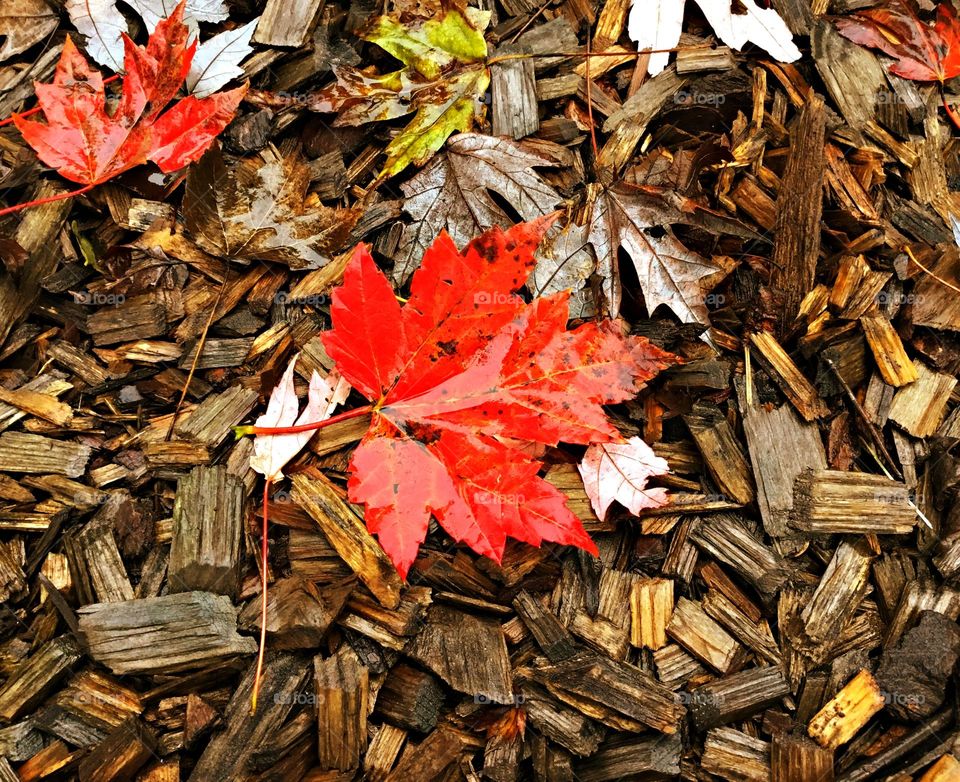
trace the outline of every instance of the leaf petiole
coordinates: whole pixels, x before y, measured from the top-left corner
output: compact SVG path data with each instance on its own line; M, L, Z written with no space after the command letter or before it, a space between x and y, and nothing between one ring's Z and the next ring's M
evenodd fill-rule
M284 427L260 427L253 425L241 425L232 427L237 440L250 435L283 435L318 430L333 424L370 414L374 411L372 405L366 405L331 417L321 421L314 422Z

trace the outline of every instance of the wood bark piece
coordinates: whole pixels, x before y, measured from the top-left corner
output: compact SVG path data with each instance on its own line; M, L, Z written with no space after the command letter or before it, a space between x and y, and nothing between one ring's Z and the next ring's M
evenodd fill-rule
M718 680L694 689L683 699L689 703L689 711L694 725L703 730L745 719L775 704L790 693L790 687L778 666L755 667L728 675Z
M816 389L804 376L794 362L775 338L767 332L755 332L750 335L751 344L757 348L756 358L768 372L800 414L808 422L827 415L828 408Z
M741 504L750 504L754 499L754 491L750 468L746 455L731 426L719 409L711 405L698 403L690 414L684 416L684 420L700 450L705 464L721 493Z
M334 585L321 590L310 581L297 577L290 577L278 581L270 586L268 594L267 621L268 644L275 649L311 649L320 645L330 627L337 618L354 588L355 582ZM258 595L242 611L239 618L240 626L253 631L259 631L262 614L262 595Z
M239 583L241 540L245 515L245 488L242 479L229 473L225 466L197 467L179 482L173 512L173 536L168 567L169 592L204 591L235 596Z
M638 580L633 585L630 597L631 627L631 644L636 647L645 647L652 650L660 649L667 644L666 628L672 618L674 603L674 586L672 580L656 578Z
M152 732L135 717L131 717L126 721L118 726L81 761L79 768L79 777L82 782L114 782L132 778L155 755L156 739Z
M492 65L490 69L492 102L491 109L493 136L509 136L518 140L534 133L539 129L538 99L533 57L510 58L510 55L529 54L529 49L521 44L508 44L499 47L493 55L494 59L501 57L508 58Z
M10 723L29 711L42 701L80 658L81 654L77 643L69 636L60 636L47 643L13 670L0 689L0 720Z
M808 734L822 746L829 749L834 749L847 742L869 721L871 717L883 708L885 701L878 684L872 675L866 670L862 670L813 717L808 727Z
M575 779L581 782L614 782L625 779L667 779L676 777L680 774L681 744L678 734L673 736L625 737L605 743L597 753L575 765Z
M393 725L410 730L425 733L436 727L441 707L444 700L444 690L438 679L429 673L415 668L405 663L400 663L391 668L377 694L375 713Z
M794 535L788 524L793 504L793 482L805 468L826 469L827 460L816 424L803 422L791 406L785 405L768 410L758 405L747 406L740 392L740 411L743 416L743 428L757 485L757 503L766 533L775 538ZM790 443L790 449L783 448L782 443Z
M195 669L240 655L256 653L256 641L239 636L236 631L237 617L228 597L201 592L188 592L157 597L87 605L78 610L80 628L91 656L116 674L147 673L155 674Z
M717 728L707 732L701 763L703 770L723 778L740 782L767 782L770 778L770 743L730 728Z
M793 321L803 297L812 289L817 262L820 252L820 238L823 198L823 183L825 168L825 138L826 114L824 100L813 93L804 105L791 133L791 146L777 202L777 214L774 231L772 287L781 293L783 301L780 311L780 328L782 334Z
M522 687L523 707L530 724L541 734L555 744L578 756L589 756L595 752L606 732L604 727L591 720L578 710L559 701L540 688L525 682Z
M314 678L318 706L319 744L318 751L321 768L347 771L358 767L367 744L367 727L369 684L368 669L360 663L355 653L348 647L342 647L339 653L326 659L319 655L314 658Z
M549 660L555 663L573 656L576 652L576 643L568 631L553 614L548 613L528 592L520 591L513 602L513 606Z
M884 381L893 387L900 387L918 380L918 372L907 354L900 338L888 319L882 315L864 315L860 319L867 341Z
M294 499L316 522L336 551L384 606L393 609L399 605L401 580L393 564L345 500L340 497L325 478L313 478L301 473L292 477Z
M296 0L296 2L284 2L280 0L268 0L254 34L253 40L265 46L300 47L307 43L315 25L321 6L321 0Z
M423 780L427 782L438 778L458 757L462 749L461 740L455 732L444 726L440 726L415 748L409 748L393 771L385 777L385 782L409 782L409 780Z
M423 628L404 650L405 654L430 669L455 690L475 698L478 702L511 703L513 699L510 664L503 632L496 622L436 604L429 611Z
M807 533L832 534L842 533L905 534L912 530L918 521L917 511L911 506L908 488L902 483L878 475L830 470L814 470L807 469L796 479L794 506L790 522L794 528Z
M52 474L64 475L70 478L78 478L83 475L92 452L90 446L79 443L57 440L39 435L20 432L6 432L0 436L0 471L17 473Z
M944 417L948 401L957 381L954 376L929 370L923 362L915 361L914 366L918 376L916 381L896 392L889 410L889 418L915 437L928 437L936 431Z
M771 782L805 782L812 779L832 782L834 778L833 751L820 746L805 736L785 733L773 736L771 743Z

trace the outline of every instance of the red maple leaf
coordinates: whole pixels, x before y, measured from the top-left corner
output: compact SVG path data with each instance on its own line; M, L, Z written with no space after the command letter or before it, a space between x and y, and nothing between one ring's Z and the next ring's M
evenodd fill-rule
M52 84L35 83L36 94L46 122L39 122L14 115L15 125L40 159L67 179L92 187L142 163L153 161L165 172L174 171L199 158L233 117L246 86L200 99L189 96L164 111L184 81L196 49L196 41L187 45L188 29L183 23L185 0L181 2L169 17L158 24L145 47L136 45L124 34L124 77L121 95L115 110L108 114L102 74L91 68L70 38L66 39Z
M950 2L943 2L938 7L936 24L932 27L922 21L907 0L900 0L888 7L868 9L837 20L837 27L841 34L858 44L879 49L898 61L890 65L890 72L910 80L943 82L960 74L960 21Z
M447 234L442 233L424 255L423 264L412 279L410 298L402 308L384 274L378 269L366 247L358 246L346 268L343 285L334 292L331 309L333 328L323 335L325 347L346 380L374 403L370 428L353 455L348 489L351 501L366 505L365 520L404 578L425 536L431 514L454 539L499 562L508 536L538 546L543 540L574 545L596 553L596 548L559 491L537 475L542 465L525 446L620 441L601 405L629 400L660 370L677 359L640 337L626 336L621 322L587 323L567 331L568 291L526 302L516 294L534 267L534 251L552 219L544 218L503 231L496 228L471 242L461 254Z

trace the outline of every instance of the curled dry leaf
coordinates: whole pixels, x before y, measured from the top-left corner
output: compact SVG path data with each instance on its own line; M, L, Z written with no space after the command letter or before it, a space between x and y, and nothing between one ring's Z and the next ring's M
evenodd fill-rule
M526 303L517 293L534 266L534 251L553 218L542 218L501 231L498 227L476 239L461 252L444 232L426 252L405 306L400 305L389 282L364 247L358 247L346 269L343 285L334 291L331 309L332 329L323 335L325 347L351 385L373 402L371 426L352 457L348 487L351 501L366 505L365 521L404 577L416 555L432 514L449 534L481 554L500 561L508 536L535 545L550 540L597 551L581 524L566 505L566 497L538 475L542 463L523 447L528 444L615 442L620 436L607 419L602 405L628 400L675 358L642 338L625 335L622 324L612 321L588 322L568 332L568 293L564 291Z
M491 195L495 193L510 204L527 221L554 211L562 202L561 196L540 177L535 168L572 165L572 156L564 147L548 142L520 142L478 134L466 133L452 137L443 153L401 187L405 197L404 208L413 218L413 223L406 225L395 258L394 279L397 284L406 283L436 235L445 230L457 244L464 244L478 234L494 226L507 227L514 222Z
M302 412L298 416L299 404L294 385L294 371L299 354L290 361L280 381L272 391L266 412L257 419L255 426L268 427L289 426L328 419L338 405L343 403L349 394L350 385L334 370L324 379L315 370L310 379L307 402ZM254 442L254 453L250 460L250 467L264 476L270 481L277 481L283 477L282 471L286 464L300 452L315 432L308 431L290 434L258 436Z
M336 125L356 125L377 120L391 119L415 112L414 119L387 145L382 177L394 176L410 164L423 164L440 148L453 132L468 130L484 109L481 99L489 84L489 71L484 62L488 49L483 34L491 14L473 8L446 5L441 11L424 18L399 18L386 15L374 18L362 38L386 50L406 67L383 75L372 69L359 70L348 66L334 67L338 82L312 96L307 105L314 111L338 113Z
M801 52L793 42L791 32L775 9L759 7L754 0L739 0L735 4L728 0L695 0L720 40L738 50L748 43L760 46L776 59L785 62L793 62L801 57ZM628 22L628 34L636 42L639 49L669 50L677 46L680 40L685 4L685 0L633 0ZM655 51L650 56L647 73L654 75L664 70L669 59L670 51Z
M310 172L296 143L285 143L279 150L270 146L258 156L243 159L227 170L219 149L213 149L188 173L184 201L185 226L198 246L210 254L239 259L276 261L287 264L294 269L318 268L328 262L330 253L343 245L360 216L360 210L326 207L315 196L309 194Z
M57 28L59 20L57 15L45 0L5 0L0 6L0 62L24 51L48 36Z
M617 501L635 515L645 508L659 507L667 503L667 491L662 488L647 488L648 478L669 473L669 467L665 459L656 456L648 445L639 437L635 436L622 443L618 442L598 443L589 447L578 467L593 508L599 518L604 519L611 504Z
M68 37L51 84L36 83L36 95L46 121L27 120L14 114L16 127L41 160L69 180L87 185L98 184L136 166L153 160L165 173L176 170L199 158L231 120L246 88L240 88L201 99L191 96L178 101L167 109L189 70L196 44L187 44L188 30L182 21L183 3L179 4L170 17L159 24L144 48L135 44L123 34L125 75L120 99L113 112L108 114L102 74L92 69Z

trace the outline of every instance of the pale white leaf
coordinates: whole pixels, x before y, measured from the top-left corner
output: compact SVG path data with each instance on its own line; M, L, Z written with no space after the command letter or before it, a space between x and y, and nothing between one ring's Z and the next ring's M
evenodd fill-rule
M250 41L260 17L258 17L243 26L217 34L198 46L186 79L186 85L189 92L199 99L211 95L230 81L242 75L243 71L238 64L253 51Z
M184 12L184 22L196 36L199 22L219 22L228 18L229 12L223 0L187 0ZM124 0L124 2L136 11L143 21L148 33L152 33L161 20L169 17L178 4L178 0Z
M307 404L298 417L299 401L296 395L293 376L298 355L291 360L278 385L272 391L266 412L255 421L257 427L283 427L324 420L330 417L337 406L345 401L350 390L349 384L334 370L324 379L314 370L309 384ZM300 452L313 435L313 430L294 434L257 436L254 443L254 452L250 460L250 467L274 482L283 477L282 471L286 464Z
M951 213L950 220L952 229L955 242L960 247L960 218L952 214Z
M628 36L636 42L638 50L663 49L671 49L677 46L681 37L684 8L684 0L667 0L663 2L648 0L634 0L628 19ZM647 69L649 75L655 75L663 71L667 64L670 56L668 50L651 53Z
M122 71L124 51L121 34L128 32L127 22L112 0L67 0L65 8L75 28L85 39L85 50L97 63L116 72Z
M775 9L765 9L758 6L754 0L740 0L738 5L745 13L734 13L731 0L695 0L720 40L730 47L739 49L749 42L763 48L774 58L783 62L792 62L800 58L801 53L793 41L792 33ZM639 50L675 48L680 41L685 0L633 0L628 22L628 34L637 44ZM651 53L647 72L652 75L662 72L668 62L669 52Z
M585 490L598 517L603 520L611 504L616 500L635 515L645 508L659 507L667 503L667 491L662 488L646 488L649 477L666 474L669 470L666 460L656 456L650 447L639 437L633 437L623 443L602 443L589 446L579 468Z

